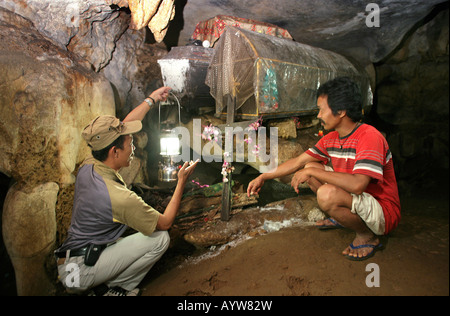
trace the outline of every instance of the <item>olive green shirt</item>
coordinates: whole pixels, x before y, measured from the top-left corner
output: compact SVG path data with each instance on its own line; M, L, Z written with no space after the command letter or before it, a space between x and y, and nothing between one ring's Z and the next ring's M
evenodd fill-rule
M102 177L109 194L111 204L112 220L119 223L124 224L146 235L151 235L155 230L160 214L160 213L150 206L139 196L134 192L128 189L121 175L117 172L103 163L93 158L87 158L82 165L93 164L93 170Z

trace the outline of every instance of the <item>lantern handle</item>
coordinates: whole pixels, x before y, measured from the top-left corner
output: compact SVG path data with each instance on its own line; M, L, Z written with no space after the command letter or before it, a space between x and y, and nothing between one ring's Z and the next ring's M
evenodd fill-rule
M178 114L179 126L181 126L181 106L179 100L176 96L175 94L170 91L169 93L176 99L178 106ZM160 131L160 127L161 109L161 102L158 102L159 118L159 128L158 128Z

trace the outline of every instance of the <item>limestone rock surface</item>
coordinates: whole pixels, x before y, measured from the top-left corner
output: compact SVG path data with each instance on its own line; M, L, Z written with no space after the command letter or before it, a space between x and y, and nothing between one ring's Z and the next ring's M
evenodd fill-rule
M15 273L18 295L46 295L53 294L53 282L48 276L46 269L46 263L49 259L50 254L53 249L56 236L56 229L55 206L59 189L58 185L52 181L44 184L36 186L31 192L21 191L18 185L13 186L9 191L5 201L2 223L3 238L15 270Z
M37 31L32 22L10 11L0 8L0 88L0 172L11 178L14 182L3 205L2 224L3 238L15 270L18 295L46 295L52 292L52 284L47 275L51 268L45 266L46 260L55 246L56 230L55 207L60 186L73 185L75 168L90 152L80 132L95 116L103 114L115 115L114 97L111 85L103 75L93 72L75 55L60 47Z
M0 9L1 20L0 35L0 67L2 75L0 90L0 107L2 114L0 118L0 171L13 178L21 184L44 183L42 182L70 183L74 181L72 174L76 165L87 155L88 149L79 132L93 119L100 114L115 114L114 98L111 86L104 76L96 74L88 69L72 54L56 46L36 31L31 22L4 9Z

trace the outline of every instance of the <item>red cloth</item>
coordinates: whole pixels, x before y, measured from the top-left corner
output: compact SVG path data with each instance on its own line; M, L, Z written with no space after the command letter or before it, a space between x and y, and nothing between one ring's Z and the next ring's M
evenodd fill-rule
M214 43L218 40L227 25L245 29L265 34L284 38L288 39L292 39L292 37L288 31L275 25L268 23L248 19L222 15L218 15L208 20L199 22L196 27L192 36L193 39L202 41L207 40L211 43L211 47L213 47Z

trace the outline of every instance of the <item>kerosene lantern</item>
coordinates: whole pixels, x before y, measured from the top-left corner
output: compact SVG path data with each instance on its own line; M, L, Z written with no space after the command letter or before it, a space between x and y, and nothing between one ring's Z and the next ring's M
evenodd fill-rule
M164 128L162 130L161 123L161 102L159 105L159 119L160 141L160 153L161 159L159 163L158 176L158 180L164 182L172 182L177 181L178 165L174 161L175 157L180 156L180 141L178 135L174 131L174 129ZM176 96L171 93L177 101L178 105L178 124L181 125L180 114L180 104ZM169 107L172 103L168 100L164 105Z

